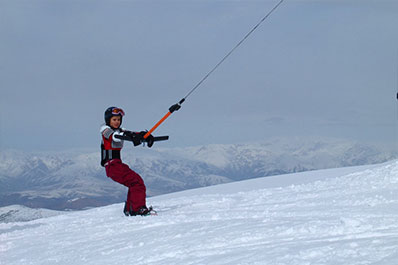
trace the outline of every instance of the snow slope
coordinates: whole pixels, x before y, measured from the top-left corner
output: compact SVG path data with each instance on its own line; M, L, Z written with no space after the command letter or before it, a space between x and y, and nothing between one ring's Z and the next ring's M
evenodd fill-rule
M61 211L57 211L46 209L35 209L27 207L20 205L9 205L11 206L7 206L0 208L0 223L19 222L23 222L44 218L61 214L65 213Z
M0 223L0 264L185 264L301 264L319 264L334 265L372 264L397 265L398 258L398 161L392 161L388 163L370 166L313 171L244 181L153 197L147 201L158 209L159 215L148 217L123 217L122 204L118 204L44 218L26 222Z

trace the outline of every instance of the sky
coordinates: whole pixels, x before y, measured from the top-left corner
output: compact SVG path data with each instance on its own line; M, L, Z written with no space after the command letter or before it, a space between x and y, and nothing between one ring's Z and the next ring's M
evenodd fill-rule
M100 143L99 127L103 122L105 108L116 105L126 111L122 126L133 131L149 130L167 112L169 107L185 96L249 31L278 1L187 0L183 1L83 0L0 0L0 145L2 149L19 149L29 151L98 148ZM266 140L273 137L312 136L345 138L363 142L381 142L398 148L398 102L396 98L398 87L398 1L368 0L329 1L325 0L285 0L278 8L183 104L181 109L173 114L155 131L154 135L170 135L170 141L156 144L163 147L186 146L219 143L240 143Z

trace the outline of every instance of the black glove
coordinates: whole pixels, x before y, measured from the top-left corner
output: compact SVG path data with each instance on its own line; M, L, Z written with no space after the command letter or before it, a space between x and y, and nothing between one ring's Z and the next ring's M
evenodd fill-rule
M137 146L141 144L144 140L143 135L140 133L129 131L124 131L124 135L128 137L130 141L132 141L134 146Z
M146 141L149 148L153 146L154 142L154 137L151 133L145 140Z
M151 133L147 138L144 138L144 135L149 131L142 131L138 134L140 134L142 138L142 141L145 141L147 144L149 148L153 146L154 140L154 138Z

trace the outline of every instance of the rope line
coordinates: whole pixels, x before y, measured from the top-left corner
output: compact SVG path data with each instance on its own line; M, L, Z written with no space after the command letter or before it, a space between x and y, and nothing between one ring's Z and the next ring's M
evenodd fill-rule
M281 5L284 0L280 0L260 21L245 35L243 39L238 42L218 63L196 84L180 102L184 102L186 98L188 98L205 80L223 63L240 45L258 28L275 10Z

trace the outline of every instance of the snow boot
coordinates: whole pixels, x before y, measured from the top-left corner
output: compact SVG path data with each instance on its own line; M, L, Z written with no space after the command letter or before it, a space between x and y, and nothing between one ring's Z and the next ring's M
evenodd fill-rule
M126 200L124 207L123 212L125 215L126 216L130 216L131 211L132 213L132 209L131 207L127 202Z
M135 216L140 215L142 216L155 215L156 213L153 209L152 207L147 208L146 206L144 206L140 207L137 211L131 211L129 212L131 216Z

